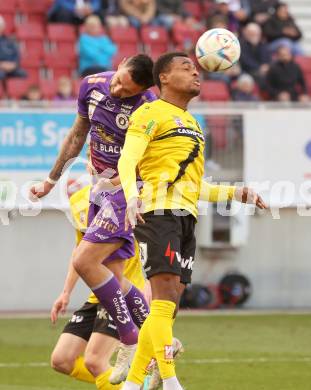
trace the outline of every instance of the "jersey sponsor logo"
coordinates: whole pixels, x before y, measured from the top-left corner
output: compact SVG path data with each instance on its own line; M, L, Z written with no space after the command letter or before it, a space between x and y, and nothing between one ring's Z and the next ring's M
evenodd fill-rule
M126 115L130 115L131 113L131 111L133 107L132 105L122 104L120 109L121 113L125 114Z
M177 125L177 126L182 127L184 127L184 123L182 121L180 117L174 116L173 117L173 118L175 122Z
M178 252L171 250L171 243L169 242L165 252L165 257L168 257L170 265L172 265L174 263L175 255Z
M147 243L145 242L139 242L139 255L142 266L144 267L147 261L148 257L148 252Z
M180 264L182 269L186 269L193 270L194 259L192 256L189 258L188 259L182 258L181 254L177 251L172 250L171 247L171 243L169 242L165 252L165 257L167 257L171 266L172 266L176 257L176 259Z
M189 259L182 258L180 254L178 253L176 253L177 261L181 264L181 268L184 269L186 269L193 270L194 259L191 255Z
M174 359L174 350L173 345L165 345L164 348L164 359L166 360L170 360Z
M203 141L204 141L204 137L203 134L198 131L190 129L184 128L178 128L177 131L179 134L184 135L194 136L199 138Z
M100 92L96 90L93 90L91 93L90 97L95 100L99 102L100 101L106 96Z
M102 77L89 77L87 81L89 85L90 84L100 82L104 82L102 83L106 82L106 78Z
M101 309L97 311L97 317L102 320L106 320L107 318L107 311L103 308L101 308Z
M124 298L120 289L118 290L117 291L117 297L113 298L113 303L116 309L117 313L116 319L120 322L120 323L125 324L131 321L131 320L127 307L126 302Z
M69 322L74 323L81 323L83 321L84 317L84 316L75 315L75 313L70 320L69 321Z
M115 108L116 104L112 102L107 98L105 101L104 105L107 110L113 112Z
M99 102L95 102L95 105L93 102L95 101L91 101L88 107L88 115L90 120L91 120L94 114L96 107L98 103Z
M145 133L148 135L150 135L154 128L155 128L156 124L157 123L153 120L151 120L145 127Z
M128 128L129 120L127 115L120 113L116 116L116 123L119 128L123 130L126 130Z
M95 233L95 236L101 240L105 240L109 237L107 236L105 236L101 234L97 233Z

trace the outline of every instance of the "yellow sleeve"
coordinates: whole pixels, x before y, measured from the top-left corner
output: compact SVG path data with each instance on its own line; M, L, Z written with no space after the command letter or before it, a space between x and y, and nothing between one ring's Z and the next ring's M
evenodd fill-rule
M83 234L80 230L76 229L76 246L78 246L83 237Z
M201 184L201 188L200 195L199 199L204 201L213 202L221 202L233 199L236 188L235 186L219 185L213 185L203 180L202 180Z
M129 127L126 134L125 143L121 153L121 156L118 163L118 170L127 203L132 197L138 197L138 193L136 183L136 166L142 158L147 147L157 129L158 125L157 121L153 118L156 116L149 103L146 103L137 110L135 112L130 119Z

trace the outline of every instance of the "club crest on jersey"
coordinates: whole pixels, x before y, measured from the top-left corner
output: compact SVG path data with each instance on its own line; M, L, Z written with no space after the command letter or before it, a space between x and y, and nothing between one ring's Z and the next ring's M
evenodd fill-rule
M127 116L127 115L120 113L116 116L116 123L117 125L120 129L125 130L128 128L129 120Z
M178 127L184 127L184 125L180 117L174 116L173 117L173 118Z
M113 112L115 108L116 104L112 102L107 98L105 101L105 108L109 111Z
M92 90L91 96L90 97L95 100L99 102L100 101L106 96L100 92L96 90Z

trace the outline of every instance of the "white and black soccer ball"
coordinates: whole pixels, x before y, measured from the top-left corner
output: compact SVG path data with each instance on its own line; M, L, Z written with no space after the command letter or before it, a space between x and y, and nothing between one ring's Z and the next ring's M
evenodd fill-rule
M228 69L239 61L241 50L239 40L231 31L221 28L216 28L207 31L201 35L196 44L196 56L201 67L209 72L218 72Z

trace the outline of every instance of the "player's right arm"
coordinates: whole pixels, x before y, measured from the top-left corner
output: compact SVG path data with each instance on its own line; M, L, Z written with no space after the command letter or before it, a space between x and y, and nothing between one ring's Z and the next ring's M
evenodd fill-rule
M142 158L149 143L152 139L157 128L158 124L154 118L157 118L159 114L153 110L152 106L146 103L134 112L130 120L130 124L127 132L124 146L118 164L118 170L121 183L127 203L126 229L130 225L134 228L138 219L142 222L144 222L139 212L138 197L138 192L136 182L136 168L139 162Z
M34 186L30 189L31 195L35 197L40 198L48 194L54 186L62 174L66 163L71 159L77 157L82 149L86 141L87 136L89 131L90 125L89 119L78 114L75 119L74 123L70 131L64 140L59 154L57 159L49 175L48 179Z
M71 294L79 278L78 274L73 267L72 260L70 260L68 271L66 277L64 284L63 290L59 296L55 301L53 305L50 313L50 317L53 324L57 321L59 314L65 314L67 307L69 303Z

